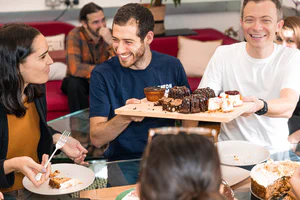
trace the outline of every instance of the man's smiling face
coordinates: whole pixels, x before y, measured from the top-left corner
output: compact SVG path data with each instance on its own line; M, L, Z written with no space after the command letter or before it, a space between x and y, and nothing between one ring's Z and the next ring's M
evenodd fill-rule
M245 38L249 44L249 48L253 50L262 49L271 45L272 45L275 38L275 33L280 30L282 24L282 20L279 21L277 13L276 5L270 0L264 0L266 1L254 2L252 1L248 2L244 9L243 19L241 19L241 23L244 33Z

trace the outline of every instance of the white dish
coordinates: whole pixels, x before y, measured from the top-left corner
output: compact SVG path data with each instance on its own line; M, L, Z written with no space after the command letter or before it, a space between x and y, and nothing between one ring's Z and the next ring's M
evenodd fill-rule
M45 181L39 188L35 187L31 181L26 177L24 177L23 182L24 187L28 190L32 192L37 194L48 195L59 195L71 193L79 191L84 189L90 185L91 184L92 184L95 178L94 172L90 169L86 167L80 165L72 164L53 164L52 166L51 164L52 171L59 170L60 174L56 177L64 177L75 178L79 179L82 183L65 189L55 189L50 187L49 184L49 180Z
M232 186L244 180L250 176L250 171L244 169L239 167L235 167L223 165L221 165L221 167L222 179L226 181L230 186Z
M217 146L220 158L221 164L223 164L233 166L245 166L254 165L265 161L269 158L270 154L268 150L265 147L245 141L240 141L228 140L230 141L225 141L219 142L215 144Z

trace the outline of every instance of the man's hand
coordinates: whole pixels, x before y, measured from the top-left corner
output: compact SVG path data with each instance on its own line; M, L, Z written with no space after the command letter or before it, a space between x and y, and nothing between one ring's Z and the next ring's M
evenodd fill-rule
M134 98L130 98L132 99L128 99L125 104L127 105L130 104L140 104L141 102L141 100ZM144 118L145 117L131 116L127 116L125 117L129 117L130 120L136 122L141 122Z
M88 162L84 162L85 157L88 152L80 143L79 141L71 137L69 137L66 143L62 148L62 150L70 159L74 160L75 163L79 164L84 165L88 164Z
M290 143L297 144L300 140L300 130L298 130L296 131L290 135L289 134L288 140Z
M245 96L247 97L243 97L243 102L254 102L254 104L252 108L242 114L242 116L247 117L251 115L257 111L263 108L264 106L264 102L261 100L260 100L254 96Z
M110 29L106 27L101 27L99 31L99 36L103 38L103 39L108 45L112 45L112 37Z
M300 186L299 188L300 184L300 167L296 169L293 175L290 179L290 183L293 189L293 193L294 192L298 199L300 199Z
M120 115L116 115L116 116L109 120L108 121L108 117L94 117L90 118L90 138L93 145L99 148L114 140L117 137L125 130L132 121L137 122L141 122L144 118L145 117L130 116ZM133 99L128 99L125 103L126 105L131 104L139 104L142 102L138 99L132 98Z

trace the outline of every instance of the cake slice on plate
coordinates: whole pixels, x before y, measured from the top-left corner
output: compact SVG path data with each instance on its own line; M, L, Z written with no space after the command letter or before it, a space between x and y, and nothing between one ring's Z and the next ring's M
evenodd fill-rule
M275 199L278 197L286 196L282 199L296 200L296 199L291 192L291 186L289 180L296 168L300 167L300 163L291 161L274 161L270 159L265 163L259 164L254 167L251 171L251 189L253 194L258 197L265 200L271 199Z
M52 188L63 189L67 188L80 184L81 184L83 183L79 180L75 178L61 177L54 177L49 180L49 184Z
M79 180L74 178L62 177L56 177L60 172L59 170L55 170L54 172L50 174L49 186L52 188L63 189L80 184L82 184L83 183Z

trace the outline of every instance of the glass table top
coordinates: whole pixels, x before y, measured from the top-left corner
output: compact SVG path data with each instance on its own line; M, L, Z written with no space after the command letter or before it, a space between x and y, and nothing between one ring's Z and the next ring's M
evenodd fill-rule
M136 183L138 179L140 167L140 159L133 159L135 160L117 161L112 162L100 161L89 161L90 165L88 167L94 171L96 178L94 182L87 190L109 187L122 186L127 185L131 185ZM271 152L270 158L276 161L289 160L296 161L300 162L300 143L298 144L292 144L287 148L271 146L266 148ZM247 200L251 199L256 200L255 196L252 196L249 187L245 190L236 190L235 193L236 198L240 200ZM243 167L244 169L251 170L255 165L251 166Z
M85 109L59 118L48 122L48 124L58 131L70 130L72 132L72 136L81 142L89 151L88 155L90 159L88 159L89 164L87 167L91 169L95 174L95 180L92 185L84 190L90 190L109 187L114 187L118 186L131 185L136 183L138 179L140 166L140 159L129 160L108 162L104 159L100 159L102 154L102 151L94 147L90 144L89 135L89 109ZM265 147L270 151L271 155L270 158L276 161L285 160L289 160L296 161L300 162L300 143L296 144L292 144L288 147L278 146L273 146ZM240 200L256 199L251 193L249 188L244 190L236 190L235 193L236 198ZM244 169L251 170L253 166L246 166L248 167L243 167ZM75 194L72 194L72 197L78 197L79 193Z
M108 162L104 160L90 160L87 167L91 169L95 174L95 179L93 183L87 188L84 190L91 190L110 187L122 186L136 184L139 175L140 167L140 163L141 159L131 159L133 160L128 160ZM288 149L284 149L281 147L266 147L270 150L271 154L270 158L276 161L287 160L300 161L300 143L298 144L291 144ZM256 200L258 199L251 194L249 186L248 188L234 190L235 197L240 200ZM79 192L76 192L69 195L68 197L73 198L79 198ZM39 199L49 199L49 196L41 196L40 194ZM250 166L248 167L242 167L248 170L255 166Z
M56 130L62 132L65 130L67 130L71 131L71 136L78 140L88 151L87 155L86 160L92 160L102 158L103 160L102 154L103 152L101 148L97 148L92 145L90 141L89 132L90 132L89 117L89 108L72 113L66 115L50 121L48 121L48 125L55 129ZM68 160L66 156L62 153L59 155L55 156L56 161L58 162L62 162Z

